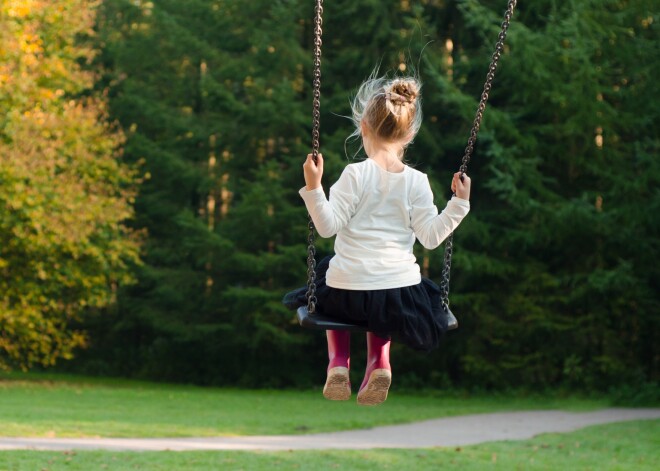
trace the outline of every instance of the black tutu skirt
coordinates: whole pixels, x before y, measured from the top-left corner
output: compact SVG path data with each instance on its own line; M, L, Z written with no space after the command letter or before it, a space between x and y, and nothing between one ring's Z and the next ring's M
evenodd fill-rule
M343 322L365 324L368 330L383 338L391 337L416 350L430 351L438 347L447 328L448 317L442 307L440 287L431 280L423 278L420 284L405 287L379 290L349 290L333 288L326 285L326 274L331 256L323 259L317 266L316 290L317 302L316 309L321 314ZM286 294L282 302L292 310L307 305L306 292L308 287L302 287Z

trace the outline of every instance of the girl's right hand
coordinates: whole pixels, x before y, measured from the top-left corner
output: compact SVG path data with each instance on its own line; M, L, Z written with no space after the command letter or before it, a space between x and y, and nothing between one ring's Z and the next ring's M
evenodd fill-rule
M463 180L461 180L461 172L456 172L453 177L451 187L452 191L455 193L457 197L465 200L469 200L470 195L471 179L466 175L468 174L463 174Z
M308 154L305 162L303 166L304 172L304 176L306 184L306 190L309 191L313 190L321 186L321 182L323 171L323 159L322 154L319 153L317 163L315 163L312 157L312 154Z

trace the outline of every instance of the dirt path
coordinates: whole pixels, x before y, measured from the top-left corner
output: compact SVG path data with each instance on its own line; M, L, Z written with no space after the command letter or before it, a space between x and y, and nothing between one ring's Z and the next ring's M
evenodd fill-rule
M99 449L119 451L196 450L269 450L340 449L400 448L444 447L475 444L492 441L529 439L539 434L552 432L559 433L573 431L587 426L615 422L646 419L660 419L660 409L606 409L592 412L576 413L557 411L537 411L482 414L436 419L403 425L376 427L371 429L296 436L261 436L182 438L101 438L97 439L39 438L0 438L0 450L15 449L65 450Z

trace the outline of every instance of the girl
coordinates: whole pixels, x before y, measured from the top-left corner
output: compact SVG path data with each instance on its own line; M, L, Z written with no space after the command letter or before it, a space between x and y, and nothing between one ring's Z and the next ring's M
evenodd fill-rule
M469 211L470 178L454 174L451 187L455 194L441 214L437 211L427 176L403 163L404 152L417 133L421 124L420 83L414 78L371 78L361 85L352 104L353 118L356 129L353 135L361 137L367 160L347 165L338 181L331 187L328 201L322 188L323 158L321 154L315 164L310 153L303 167L306 186L299 191L321 237L336 236L335 256L322 260L317 269L317 309L319 313L349 322L366 322L368 326L367 340L368 356L365 376L357 396L358 405L375 405L385 401L391 381L391 367L389 362L390 334L413 348L427 351L436 347L448 326L441 307L439 286L422 276L413 252L415 237L427 248L434 249L454 230ZM327 331L329 363L323 395L330 400L350 399L349 366L350 333L345 331ZM304 290L298 290L295 307L306 304Z

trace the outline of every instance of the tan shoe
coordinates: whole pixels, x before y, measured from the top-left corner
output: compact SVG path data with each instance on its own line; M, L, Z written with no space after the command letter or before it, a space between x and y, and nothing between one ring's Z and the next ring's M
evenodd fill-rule
M391 382L392 378L391 371L386 369L376 369L371 372L367 383L359 392L357 398L358 404L368 406L380 404L386 400Z
M345 367L335 367L328 370L326 382L323 391L323 395L327 400L344 401L350 399L351 393L351 389L349 377L349 369Z

